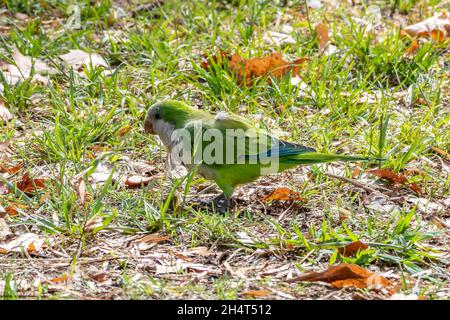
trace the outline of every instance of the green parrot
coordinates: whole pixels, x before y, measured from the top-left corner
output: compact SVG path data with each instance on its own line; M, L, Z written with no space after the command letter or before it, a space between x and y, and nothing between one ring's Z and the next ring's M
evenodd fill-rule
M374 159L368 157L318 153L312 148L278 139L264 130L254 127L245 120L234 115L223 112L215 114L193 108L183 102L174 100L167 100L156 103L149 108L144 126L145 132L158 135L168 150L170 159L183 165L188 169L197 166L198 173L207 179L215 181L224 193L215 200L225 201L226 207L230 206L230 199L236 187L255 180L262 175L277 173L304 164L312 164L336 161L365 161Z

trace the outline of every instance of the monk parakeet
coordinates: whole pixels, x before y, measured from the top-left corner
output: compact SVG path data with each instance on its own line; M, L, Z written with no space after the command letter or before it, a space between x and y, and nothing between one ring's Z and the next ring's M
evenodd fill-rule
M198 173L207 179L214 180L223 191L223 195L228 202L237 186L253 181L262 175L281 172L302 164L312 164L336 161L365 161L371 159L367 157L318 153L312 148L278 139L264 130L255 128L245 120L234 115L223 112L215 114L193 108L181 101L167 100L152 105L148 111L144 126L147 133L157 134L168 149L170 159L175 158L189 170L197 165Z

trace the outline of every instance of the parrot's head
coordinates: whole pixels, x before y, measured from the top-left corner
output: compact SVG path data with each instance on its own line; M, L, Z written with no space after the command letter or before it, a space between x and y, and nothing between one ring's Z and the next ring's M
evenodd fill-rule
M144 127L146 133L155 134L161 138L165 144L170 141L170 138L174 130L183 127L186 122L193 117L193 116L198 110L192 108L183 102L174 100L166 100L153 104L149 109L145 120Z

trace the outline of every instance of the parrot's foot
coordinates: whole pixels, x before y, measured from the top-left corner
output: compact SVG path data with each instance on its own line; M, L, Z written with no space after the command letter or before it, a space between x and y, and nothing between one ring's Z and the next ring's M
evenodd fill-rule
M225 197L223 193L215 198L206 200L200 199L196 201L194 201L194 207L197 208L205 209L209 210L213 210L219 213L225 213L231 209L232 207L232 203L230 199L230 198Z
M212 204L213 207L217 212L222 213L226 212L231 209L232 206L230 198L226 197L222 192L222 194L213 199Z

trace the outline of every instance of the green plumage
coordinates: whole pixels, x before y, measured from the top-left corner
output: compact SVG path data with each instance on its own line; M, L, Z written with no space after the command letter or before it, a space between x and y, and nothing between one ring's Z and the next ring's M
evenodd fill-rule
M253 181L264 174L278 173L302 164L312 164L336 161L366 161L371 159L367 157L317 153L314 149L296 144L280 140L265 131L253 127L244 120L236 116L223 113L213 115L207 112L195 109L179 101L168 100L155 104L149 109L146 121L146 127L161 137L170 150L173 146L169 136L173 130L183 129L191 138L191 160L193 160L195 150L208 154L211 148L213 161L205 156L199 166L199 173L209 179L214 180L223 191L226 197L231 197L236 186ZM198 137L201 131L201 138L196 145L194 142L196 133ZM220 147L213 148L218 142ZM184 163L188 168L193 165ZM196 126L201 129L196 131ZM237 131L241 135L236 135Z

